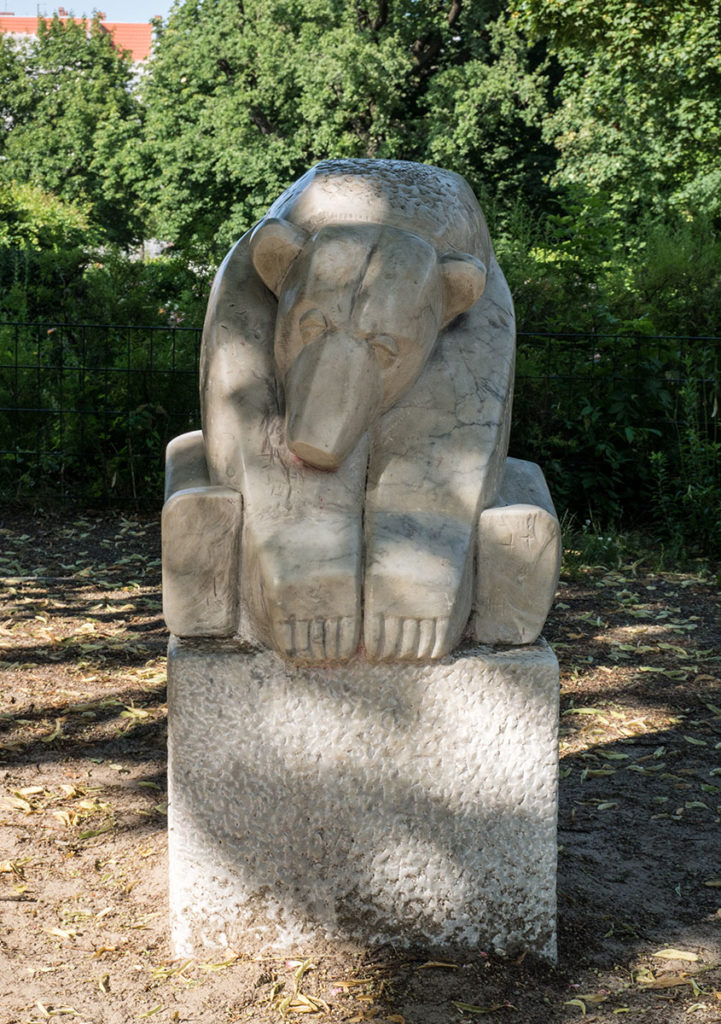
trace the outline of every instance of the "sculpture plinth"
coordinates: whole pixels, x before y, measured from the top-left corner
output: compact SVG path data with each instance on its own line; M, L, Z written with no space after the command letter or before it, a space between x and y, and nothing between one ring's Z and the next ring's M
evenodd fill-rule
M465 648L435 664L370 664L362 658L331 668L292 666L272 652L243 650L236 645L172 640L169 653L170 806L169 811L171 898L175 954L189 956L227 947L245 951L317 949L324 942L493 948L508 953L525 949L555 959L555 905L558 675L556 659L545 643L504 650Z
M461 177L436 168L391 161L328 161L305 175L230 252L213 283L200 358L203 430L177 438L169 447L163 527L164 614L172 634L169 663L171 899L176 949L181 954L226 944L255 949L293 947L304 941L484 944L554 956L557 662L539 636L555 591L560 563L559 524L540 467L507 457L515 349L514 307L477 202Z

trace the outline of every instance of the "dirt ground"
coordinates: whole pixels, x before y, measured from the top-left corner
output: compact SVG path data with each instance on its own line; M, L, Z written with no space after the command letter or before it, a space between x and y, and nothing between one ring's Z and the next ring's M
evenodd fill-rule
M133 1021L276 1024L285 1020L387 1024L434 1024L477 1019L514 1024L639 1020L647 1024L704 1024L721 1020L721 578L707 569L689 573L651 573L642 562L614 570L590 566L565 573L546 633L561 662L561 799L559 829L559 964L555 968L526 957L506 961L488 950L467 954L451 949L368 949L361 954L297 949L291 957L248 958L242 951L206 962L172 960L168 942L166 876L164 626L161 618L159 524L137 517L4 512L0 514L0 777L3 783L0 810L0 1023L7 1024L68 1020L77 1024L124 1024Z

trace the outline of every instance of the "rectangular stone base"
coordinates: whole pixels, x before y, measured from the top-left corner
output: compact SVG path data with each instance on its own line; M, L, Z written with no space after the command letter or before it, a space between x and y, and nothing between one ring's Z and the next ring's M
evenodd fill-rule
M321 943L478 946L508 953L524 949L555 960L558 665L546 643L511 649L468 648L434 664L370 664L361 659L331 668L292 667L271 652L242 650L219 641L182 641L172 637L168 657L170 890L173 939L176 955L195 955L228 946L239 951L298 950Z

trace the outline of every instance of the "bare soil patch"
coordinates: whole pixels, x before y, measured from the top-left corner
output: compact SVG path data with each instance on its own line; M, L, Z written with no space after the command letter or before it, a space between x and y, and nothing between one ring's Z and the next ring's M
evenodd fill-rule
M135 516L3 512L0 516L0 914L0 1021L4 1024L55 1021L108 1024L131 1021L208 1022L308 1020L379 1024L439 1024L467 1020L535 1024L573 1020L704 1024L721 1020L721 604L717 577L710 572L650 573L640 564L615 570L592 566L564 576L546 634L561 661L562 710L559 887L559 965L554 968L526 957L507 961L486 950L470 955L451 949L296 950L293 957L250 959L240 951L209 962L172 960L167 930L164 659L167 637L161 617L159 523Z

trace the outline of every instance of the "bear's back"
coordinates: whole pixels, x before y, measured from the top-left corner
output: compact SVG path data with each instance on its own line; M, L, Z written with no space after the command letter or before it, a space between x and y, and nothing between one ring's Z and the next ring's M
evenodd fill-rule
M473 192L463 178L455 173L431 166L402 161L350 159L322 161L310 170L276 200L267 216L284 218L314 234L324 225L348 223L379 223L404 229L424 237L441 254L449 250L471 253L488 264L493 253L485 220Z

